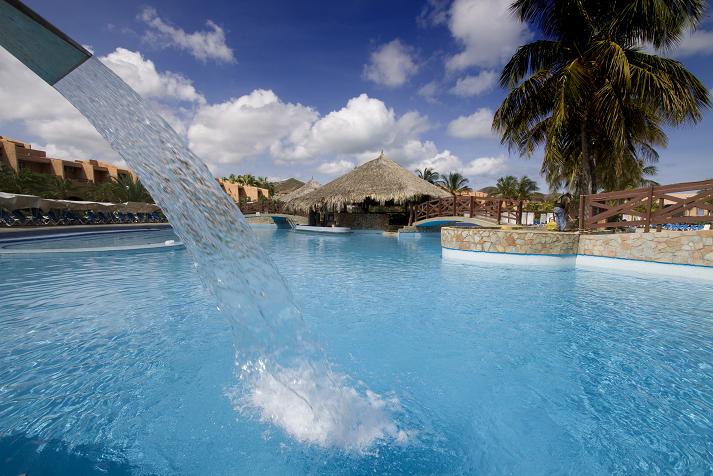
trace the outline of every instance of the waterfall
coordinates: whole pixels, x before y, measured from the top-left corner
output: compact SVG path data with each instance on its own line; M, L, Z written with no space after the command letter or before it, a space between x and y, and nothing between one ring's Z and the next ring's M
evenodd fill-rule
M278 426L299 441L326 446L337 446L349 449L362 449L383 438L403 440L406 434L391 421L389 409L398 404L382 399L371 391L356 389L348 377L333 371L319 348L310 337L286 284L269 257L257 242L236 204L220 187L205 164L191 152L184 141L143 99L97 59L90 58L53 86L83 114L136 173L164 212L192 258L196 271L215 298L219 309L229 319L235 335L236 367L240 383L231 396L237 408Z

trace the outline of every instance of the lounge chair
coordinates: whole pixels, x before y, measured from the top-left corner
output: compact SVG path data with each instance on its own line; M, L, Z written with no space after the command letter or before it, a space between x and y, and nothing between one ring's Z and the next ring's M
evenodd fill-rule
M20 225L18 218L17 218L10 213L5 210L0 210L0 224L2 224L9 227L13 226Z

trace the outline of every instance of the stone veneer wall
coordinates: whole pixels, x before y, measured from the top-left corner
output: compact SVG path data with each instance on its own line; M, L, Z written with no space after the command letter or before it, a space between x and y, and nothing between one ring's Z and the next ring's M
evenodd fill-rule
M642 233L602 233L586 234L523 230L477 229L463 229L448 227L441 230L441 243L444 248L460 250L543 255L581 255L618 258L667 263L713 266L713 231L709 230L683 232L669 231Z
M578 254L584 255L623 258L656 262L713 266L713 231L708 230L700 231L668 231L641 233L584 234L580 235Z
M365 213L335 213L335 222L336 226L345 227L349 227L355 229L373 229L386 230L389 226L389 217L387 214Z
M575 233L554 233L541 230L505 230L497 229L444 227L441 231L441 242L443 247L460 250L524 254L572 255L577 253L579 235Z
M252 216L246 217L246 221L251 224L275 224L275 222L270 215L254 215ZM292 216L291 214L290 218L295 224L299 224L306 225L308 222L307 217L297 216Z

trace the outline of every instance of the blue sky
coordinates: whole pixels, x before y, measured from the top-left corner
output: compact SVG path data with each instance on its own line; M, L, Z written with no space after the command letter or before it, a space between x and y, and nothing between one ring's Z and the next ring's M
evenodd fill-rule
M135 2L27 0L27 4L79 42L90 47L98 57L159 108L217 175L248 172L278 178L315 176L322 183L377 155L380 150L410 169L430 165L440 171L463 170L476 189L493 184L501 174L528 175L539 180L540 153L527 161L509 153L489 131L489 120L505 94L495 83L501 67L517 45L537 35L506 13L507 0L414 1L408 0L275 1L237 2L216 0ZM24 139L58 157L119 160L64 100L3 52L0 57L1 134ZM660 183L713 178L713 120L709 111L702 123L669 132L670 147L661 151ZM713 24L709 15L699 30L686 37L678 49L671 51L710 88L713 84Z

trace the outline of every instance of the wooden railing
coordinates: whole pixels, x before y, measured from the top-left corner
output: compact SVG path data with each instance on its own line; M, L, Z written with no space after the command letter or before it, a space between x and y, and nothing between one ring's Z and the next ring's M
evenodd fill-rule
M713 222L713 180L692 182L650 187L580 196L579 213L579 229L584 230L630 227L643 227L647 233L653 225L659 232L664 224L696 224ZM704 215L688 215L693 209L703 210ZM626 221L625 216L631 217Z
M418 221L430 218L439 217L462 216L468 213L470 217L479 217L493 220L499 224L505 219L514 219L519 225L523 212L523 207L526 201L491 197L455 196L456 197L436 199L421 203L415 207L415 220Z

